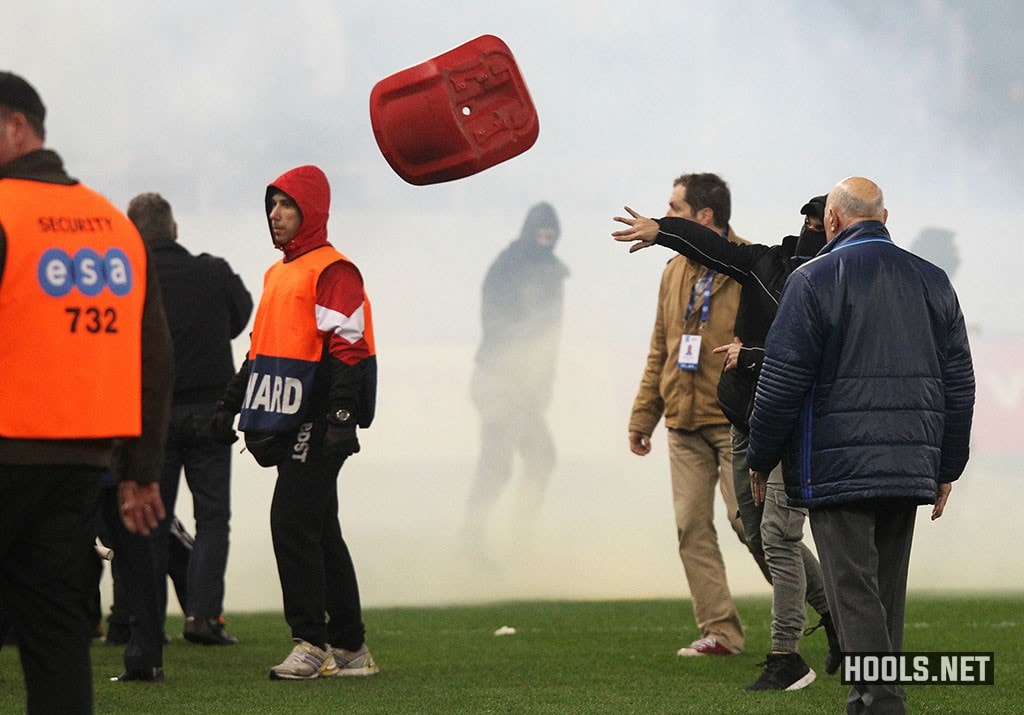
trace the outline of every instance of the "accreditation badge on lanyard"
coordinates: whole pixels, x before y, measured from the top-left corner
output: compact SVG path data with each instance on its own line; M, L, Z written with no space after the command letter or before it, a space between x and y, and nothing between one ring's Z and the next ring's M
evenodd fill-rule
M678 368L693 371L697 370L702 336L701 332L708 319L711 289L715 275L715 271L707 270L702 278L694 285L684 318L688 320L693 311L697 296L703 287L703 299L701 309L701 321L697 334L683 334L681 338L678 359Z

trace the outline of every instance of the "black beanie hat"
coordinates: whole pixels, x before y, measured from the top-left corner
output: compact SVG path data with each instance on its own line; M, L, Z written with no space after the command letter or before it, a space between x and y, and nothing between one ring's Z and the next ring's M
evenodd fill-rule
M45 119L46 110L38 93L28 82L21 77L10 72L4 71L0 73L0 103L18 111L42 123Z

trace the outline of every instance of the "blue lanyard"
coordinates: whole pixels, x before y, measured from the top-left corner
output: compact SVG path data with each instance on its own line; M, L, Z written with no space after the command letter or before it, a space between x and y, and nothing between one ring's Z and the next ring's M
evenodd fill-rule
M696 297L698 289L702 281L704 282L703 299L703 303L701 309L701 321L702 325L708 321L711 288L716 272L712 270L708 269L702 278L698 280L691 292L689 301L684 318L688 320L693 311Z
M701 310L701 325L705 324L708 320L711 289L716 272L707 268L705 274L695 284L690 296L684 319L688 320L693 311L697 290L701 284L701 280L705 281L703 295L703 302ZM730 233L730 228L727 226L721 235L723 239L728 240Z

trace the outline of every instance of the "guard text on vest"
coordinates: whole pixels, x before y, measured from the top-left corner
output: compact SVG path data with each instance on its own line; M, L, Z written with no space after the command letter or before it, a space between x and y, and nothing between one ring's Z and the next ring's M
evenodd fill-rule
M298 379L279 375L261 374L254 372L250 376L247 385L243 408L251 410L262 410L266 412L288 415L298 413L302 400L302 384Z

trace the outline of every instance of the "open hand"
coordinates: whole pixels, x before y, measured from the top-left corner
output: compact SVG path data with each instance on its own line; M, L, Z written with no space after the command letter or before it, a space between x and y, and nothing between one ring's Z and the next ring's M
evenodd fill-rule
M618 216L614 217L614 221L627 225L629 228L613 232L612 236L616 241L627 242L637 242L629 248L630 253L652 246L660 230L658 223L652 219L639 214L626 205L624 209L630 214L630 218Z

